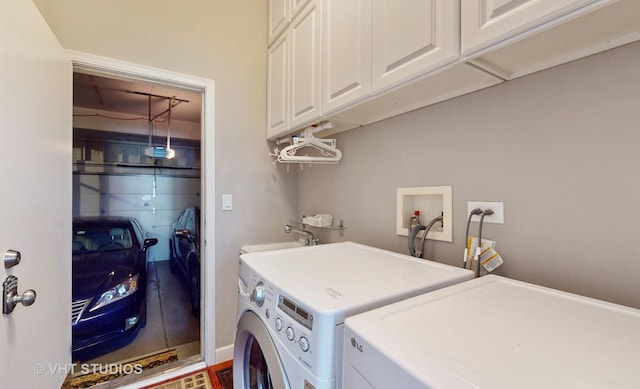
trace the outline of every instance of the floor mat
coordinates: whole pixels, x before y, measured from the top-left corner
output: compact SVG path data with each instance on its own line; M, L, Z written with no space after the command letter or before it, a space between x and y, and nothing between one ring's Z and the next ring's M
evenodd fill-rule
M222 389L232 389L233 387L233 372L232 367L231 367L220 370L215 371L219 383L220 383Z
M148 387L149 389L153 388L154 389L214 389L209 377L209 375L206 369L199 371L191 374L171 381Z
M176 349L172 349L163 352L146 356L138 359L109 364L79 364L76 367L76 374L67 378L60 389L73 389L88 388L97 384L115 379L122 376L139 373L140 371L153 368L164 364L178 360Z
M144 389L233 389L233 380L232 361L227 361L190 374L189 374L144 387Z

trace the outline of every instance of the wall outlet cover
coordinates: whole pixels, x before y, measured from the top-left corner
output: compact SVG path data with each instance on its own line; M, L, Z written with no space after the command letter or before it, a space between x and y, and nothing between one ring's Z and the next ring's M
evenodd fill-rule
M490 209L494 212L492 215L488 215L484 217L483 222L486 223L504 224L504 202L475 201L469 201L467 207L467 215L469 215L473 209L479 208L483 210ZM471 220L479 223L481 215L474 215Z

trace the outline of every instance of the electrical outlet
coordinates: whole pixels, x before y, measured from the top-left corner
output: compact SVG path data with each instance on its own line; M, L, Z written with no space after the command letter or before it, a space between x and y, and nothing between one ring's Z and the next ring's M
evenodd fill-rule
M469 201L467 207L467 218L473 209L479 208L483 210L490 209L494 212L492 215L486 215L483 220L484 223L504 224L504 202L489 202ZM480 222L481 215L474 215L471 220L476 222Z

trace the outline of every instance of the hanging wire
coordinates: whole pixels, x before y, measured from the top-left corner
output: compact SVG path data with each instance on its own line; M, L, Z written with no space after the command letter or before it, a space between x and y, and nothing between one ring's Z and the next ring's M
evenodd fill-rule
M148 95L148 116L149 132L149 136L148 147L152 147L153 127L153 121L151 117L151 95Z
M175 100L175 96L173 96L169 101L169 105L167 117L167 150L171 150L170 144L171 136L171 116L172 108L176 106Z

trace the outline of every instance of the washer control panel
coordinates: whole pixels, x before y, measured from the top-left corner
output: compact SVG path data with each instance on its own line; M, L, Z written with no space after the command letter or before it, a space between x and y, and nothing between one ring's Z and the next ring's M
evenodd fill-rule
M252 306L254 310L271 330L277 340L298 360L311 370L315 369L320 364L319 357L320 350L316 347L323 347L316 339L319 335L319 331L314 324L314 315L312 311L298 302L293 298L282 293L268 281L250 269L241 261L238 282L239 290L240 306Z
M277 298L278 301L276 313L273 323L273 327L282 343L285 344L290 351L308 364L313 365L314 354L313 345L314 341L313 324L313 314L307 309L303 307L292 299L280 293Z
M313 330L313 316L308 311L297 304L290 299L279 294L278 301L278 308L299 323L310 330Z

